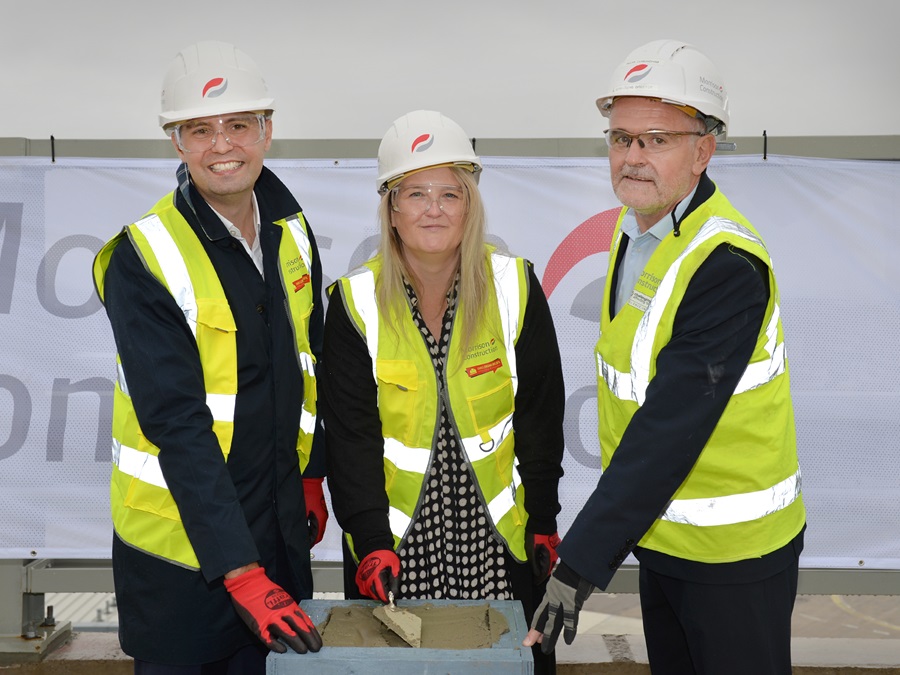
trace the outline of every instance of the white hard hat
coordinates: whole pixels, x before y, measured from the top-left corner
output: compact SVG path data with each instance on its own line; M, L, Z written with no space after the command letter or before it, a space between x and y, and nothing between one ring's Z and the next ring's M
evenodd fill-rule
M268 92L264 79L254 61L245 53L228 43L213 41L202 41L183 49L172 62L164 79L161 100L160 125L165 128L175 123L206 116L248 111L274 111L274 103Z
M729 122L728 98L723 79L711 61L692 45L673 40L656 40L635 49L613 73L607 94L597 99L597 105L603 115L608 117L615 98L625 96L656 98L664 102L691 109L684 111L688 114L701 113L698 117L706 118L708 131L715 134L723 133Z
M476 178L482 169L480 158L476 156L471 142L461 127L451 119L435 111L417 110L396 119L381 141L378 152L378 167L377 190L382 194L406 176L419 170L439 166L459 166L473 172Z

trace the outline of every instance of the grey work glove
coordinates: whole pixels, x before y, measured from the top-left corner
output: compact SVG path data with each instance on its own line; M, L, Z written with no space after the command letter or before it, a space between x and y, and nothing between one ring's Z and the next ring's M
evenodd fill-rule
M542 632L541 649L544 654L549 654L554 650L560 632L564 627L564 639L566 644L572 644L576 635L579 613L585 601L596 588L561 561L548 581L544 597L534 614L531 629Z

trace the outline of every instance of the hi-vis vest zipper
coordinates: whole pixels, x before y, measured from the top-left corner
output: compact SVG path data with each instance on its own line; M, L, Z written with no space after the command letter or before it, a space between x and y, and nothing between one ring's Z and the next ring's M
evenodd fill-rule
M713 250L724 242L753 254L769 267L770 299L751 360L700 458L665 510L638 545L689 560L712 563L730 562L764 555L786 545L802 528L805 518L792 403L777 288L770 258L760 235L717 189L713 196L681 223L681 236L666 235L644 269L628 304L610 321L613 274L607 276L601 316L601 335L597 345L599 428L602 469L607 468L632 417L645 400L647 389L655 374L657 354L671 339L674 318L692 276ZM623 209L613 237L609 260L614 261L622 239L621 228Z
M213 427L226 462L233 438L235 401L238 391L236 325L220 281L199 239L174 205L174 197L171 193L158 202L145 218L127 227L104 246L95 258L93 273L98 296L103 300L105 275L113 251L127 236L149 271L164 284L178 304L196 340L206 387L206 402L214 419ZM158 463L159 449L142 434L121 364L117 355L118 376L114 393L111 494L112 519L117 534L132 546L185 567L199 569L199 563L182 524L180 514ZM309 460L316 420L315 360L308 341L308 321L313 308L311 244L302 212L274 223L283 229L279 251L279 273L287 300L304 386L304 398L297 443L298 461L302 472Z
M390 327L377 306L375 290L383 263L379 255L332 286L340 289L351 317L366 342L372 361L384 442L384 464L390 524L396 550L409 530L423 499L426 473L433 459L433 448L439 425L439 399L443 397L462 446L462 453L474 474L493 529L517 560L525 561L525 526L524 489L517 469L512 422L518 381L515 349L528 297L526 261L496 252L489 246L488 276L495 286L485 313L487 320L475 333L463 362L459 356L461 311L455 312L443 381L439 382L429 352L407 308L398 327Z

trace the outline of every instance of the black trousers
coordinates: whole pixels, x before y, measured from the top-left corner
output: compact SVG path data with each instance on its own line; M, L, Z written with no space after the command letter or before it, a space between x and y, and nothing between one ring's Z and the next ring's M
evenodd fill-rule
M797 590L798 564L796 560L790 567L761 581L739 584L709 584L690 582L659 574L640 566L639 581L643 624L651 671L655 675L778 675L791 673L791 617Z
M269 650L261 644L257 645L252 645L244 647L228 658L211 663L190 666L157 664L135 659L134 664L134 675L266 675L266 659Z

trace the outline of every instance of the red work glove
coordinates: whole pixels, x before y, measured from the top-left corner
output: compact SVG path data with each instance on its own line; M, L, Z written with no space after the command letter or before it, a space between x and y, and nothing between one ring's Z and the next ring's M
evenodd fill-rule
M317 652L322 646L322 639L308 615L302 610L286 591L269 579L261 566L233 578L224 580L224 584L240 617L265 644L270 650L280 653L286 653L287 649L277 638L281 639L296 652L303 654L309 651Z
M388 603L388 592L392 591L396 597L399 589L400 560L393 551L384 549L375 551L367 555L360 563L355 578L358 589L365 596Z
M328 512L323 490L323 484L324 478L302 478L307 513L310 549L323 539L328 518Z
M556 549L562 541L556 532L551 535L526 533L526 553L531 564L535 581L539 583L545 581L550 575L558 559Z

